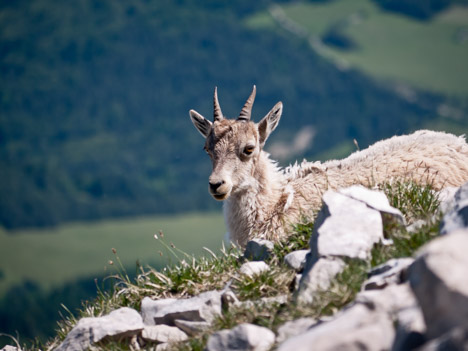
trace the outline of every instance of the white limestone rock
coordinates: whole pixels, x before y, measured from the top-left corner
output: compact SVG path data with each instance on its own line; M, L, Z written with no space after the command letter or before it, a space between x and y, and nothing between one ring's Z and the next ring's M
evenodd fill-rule
M206 348L207 351L266 351L271 349L275 341L275 336L273 332L266 328L251 324L244 323L246 324L241 324L232 329L219 331L211 335L208 340Z
M285 264L292 268L293 269L298 273L302 271L305 265L306 259L306 255L308 254L310 250L298 250L290 253L285 256L284 259Z
M442 235L450 233L459 229L468 229L468 181L458 189L449 204L445 205L445 214L441 223L440 232Z
M92 346L93 344L108 338L113 339L118 339L126 337L130 337L138 334L143 330L144 326L141 316L137 311L127 307L123 307L105 316L99 317L89 317L80 319L76 326L70 332L62 343L55 351L74 351L85 350Z
M268 259L271 255L273 251L274 247L273 242L268 240L262 239L252 239L246 244L246 248L244 253L244 257L249 260L258 261L263 261Z
M194 336L209 329L210 325L210 323L204 322L198 322L182 320L176 319L174 322L176 326L188 335L190 336Z
M309 329L316 324L317 324L317 320L310 318L304 317L306 318L302 318L295 320L286 322L278 328L278 334L276 338L276 343L281 343L292 337L305 333Z
M251 277L258 275L270 269L269 265L262 261L253 261L251 262L247 262L243 264L240 268L240 273L245 275Z
M427 327L427 335L429 339L436 338L456 327L468 328L468 254L468 229L453 232L449 235L437 238L426 245L421 249L415 261L408 269L409 281L412 289L421 307Z
M345 265L344 261L339 258L333 257L322 257L316 262L312 264L310 268L306 267L303 273L300 281L298 290L296 291L295 298L298 303L303 304L307 304L312 302L316 293L327 289L330 285L333 278L344 269Z
M157 325L145 326L141 334L142 338L148 341L156 342L161 343L170 343L183 341L188 339L188 335L178 328L165 325L161 324L162 325Z
M380 212L381 214L388 215L394 220L401 224L405 224L405 221L401 211L391 206L386 196L383 192L369 189L363 186L359 185L355 185L350 187L338 190L342 194L347 196L353 199L360 201L364 203L369 207L374 209ZM382 216L384 221L390 217Z
M289 339L279 345L278 351L308 351L312 349L324 351L345 350L387 350L391 347L394 336L393 322L387 313L374 307L370 308L363 303L357 303L342 311L332 320L328 322L320 323L312 327L305 332Z
M383 224L380 212L367 206L364 202L357 200L338 192L328 191L323 195L323 201L324 205L319 213L314 226L314 231L310 240L310 245L313 261L322 256L343 256L365 260L369 259L372 248L374 244L383 240Z
M396 259L392 259L388 261L383 264L376 267L369 272L370 278L366 280L363 284L363 290L382 289L391 284L398 284L402 282L402 278L404 280L405 273L408 267L414 262L414 258L400 258Z
M206 322L211 323L214 318L221 314L221 293L216 291L209 291L188 299L171 299L153 300L147 296L142 300L141 307L143 322L147 325L165 324L171 326L175 326L175 320L178 319L199 322Z

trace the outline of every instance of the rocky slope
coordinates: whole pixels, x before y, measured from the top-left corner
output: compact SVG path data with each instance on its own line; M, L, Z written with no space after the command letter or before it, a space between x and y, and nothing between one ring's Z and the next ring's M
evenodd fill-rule
M138 285L128 282L110 297L126 296L120 308L115 304L113 311L93 310L95 315L70 322L62 336L45 347L56 350L117 349L173 350L205 349L209 351L234 350L347 350L455 350L468 348L468 282L466 276L468 262L468 183L457 189L447 189L435 196L439 210L417 219L415 206L410 212L400 197L390 196L392 203L399 198L401 211L392 206L384 192L356 186L335 192L329 191L323 195L323 206L317 217L308 245L309 249L293 250L287 254L285 248L263 240L252 240L242 255L233 256L223 263L230 266L208 278L209 269L203 270L206 280L198 289L189 289L198 283L193 274L185 278L184 293L172 294L176 290L173 280L187 271L179 268L174 275L152 272L160 280L146 280L137 291L129 292ZM424 238L436 237L424 245L412 256L404 257L409 246L416 248L423 234L432 233ZM435 195L426 189L418 189L420 205ZM401 187L393 185L393 194L401 191ZM10 351L20 347L8 346L1 350ZM181 266L189 267L191 263L181 260ZM193 261L191 271L199 264ZM136 303L131 307L132 293ZM164 278L169 285L162 286ZM210 267L213 272L220 266Z

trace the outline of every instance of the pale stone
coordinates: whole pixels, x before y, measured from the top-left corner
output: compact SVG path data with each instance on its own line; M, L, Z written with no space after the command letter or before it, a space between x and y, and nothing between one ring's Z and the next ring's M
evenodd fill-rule
M405 221L401 211L391 206L386 196L383 192L369 189L361 185L355 185L350 187L338 190L342 194L347 196L353 199L360 201L364 203L369 207L374 209L384 214L390 215L393 219L402 224L404 224Z
M187 334L191 336L194 336L209 329L210 325L210 323L204 322L198 322L182 320L176 319L174 322L176 326Z
M306 259L306 255L308 254L309 250L298 250L290 253L285 256L284 259L285 264L292 268L293 269L297 272L301 272L303 269L305 265Z
M221 314L221 293L216 291L209 291L188 299L170 299L156 300L146 297L142 300L141 307L143 319L146 325L165 324L172 326L176 324L173 322L177 319L192 321L198 321L211 323L214 317Z
M468 229L468 181L458 189L455 194L450 204L446 206L446 212L441 223L440 232L442 235L447 234L460 229Z
M314 296L318 291L324 291L329 287L333 278L345 268L345 264L341 259L330 257L331 258L322 257L309 268L307 266L303 273L299 284L299 288L295 296L297 302L302 304L305 303L312 303Z
M70 332L60 346L55 350L60 351L75 351L88 349L93 344L107 338L117 338L128 337L139 334L144 327L142 319L138 312L130 308L123 307L105 316L99 317L89 317L80 319L76 326Z
M244 253L244 257L250 260L257 261L263 261L268 259L271 255L274 249L274 245L271 241L263 239L252 239L246 244L246 248Z
M392 259L388 261L383 264L376 267L369 272L370 278L366 280L363 284L363 290L377 289L381 289L391 284L399 284L401 281L409 265L413 263L414 259L410 258L401 258L397 259Z
M443 335L437 338L432 340L425 344L420 348L418 348L418 351L464 351L468 350L468 329L461 327L456 327Z
M3 347L0 351L21 351L21 348L15 346L7 345Z
M369 308L363 304L355 304L341 312L331 321L318 324L312 327L305 332L289 339L279 345L278 351L308 351L312 349L324 351L345 350L387 350L391 347L394 336L393 322L387 313L381 311L375 308Z
M207 351L266 351L271 349L275 341L275 336L273 332L266 328L251 324L244 323L246 324L241 324L232 329L219 331L211 335L208 340L206 348Z
M262 261L254 261L250 262L247 262L243 264L240 268L240 273L241 273L247 276L252 277L256 275L258 275L264 272L269 270L269 265Z
M337 192L327 191L323 197L324 205L319 213L314 226L314 231L310 240L310 246L313 260L323 256L343 256L353 258L358 258L364 260L369 259L372 248L375 243L382 241L383 237L383 227L382 218L380 212L369 207L364 203Z
M188 339L187 335L177 327L173 327L161 324L159 325L145 326L141 334L143 338L148 341L163 343L180 342Z
M314 325L317 323L317 320L310 318L302 318L295 320L287 322L278 328L278 333L276 340L277 343L281 343L290 338L304 333Z
M414 263L410 266L408 271L410 283L421 307L427 326L427 337L432 338L437 338L455 327L463 327L468 328L468 281L467 277L468 267L468 229L464 229L436 239L432 241L421 249Z

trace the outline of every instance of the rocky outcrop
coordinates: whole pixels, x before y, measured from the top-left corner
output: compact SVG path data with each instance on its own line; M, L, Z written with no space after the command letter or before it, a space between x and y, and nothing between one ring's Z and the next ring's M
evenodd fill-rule
M306 257L310 250L299 250L291 252L284 257L284 263L294 270L299 273L303 271L306 261Z
M396 209L391 207L383 192L369 190L361 186L354 186L340 191L327 191L323 197L323 206L315 222L314 231L310 240L310 252L307 256L305 266L296 296L298 303L310 303L317 291L325 289L329 286L330 282L345 266L343 259L346 258L368 260L374 244L384 241L383 230L384 222L393 221L400 223L405 223L402 214Z
M312 345L315 350L385 350L390 348L392 344L394 336L394 329L390 317L374 306L361 303L357 303L341 312L331 321L317 324L304 333L300 334L285 341L278 347L278 351L309 351Z
M256 261L262 261L266 260L271 256L273 252L274 246L273 242L263 239L253 239L248 242L245 249L244 256L246 259Z
M468 230L462 220L451 221L455 218L464 218L467 185L457 191L451 190L452 200L447 194L444 200L447 211L441 229L446 234L425 245L415 257L393 259L369 270L367 278L353 302L332 316L320 319L302 318L285 322L276 328L276 333L261 326L245 323L230 329L214 331L208 336L206 351L229 350L270 350L274 348L280 351L323 350L427 350L468 349ZM141 314L135 310L123 307L101 317L81 319L56 350L84 350L107 340L128 340L134 350L149 345L156 350L171 349L174 344L209 331L215 318L232 308L254 309L275 304L283 307L297 303L306 305L314 300L316 294L329 288L335 276L343 271L350 259L369 260L373 246L377 243L385 244L382 227L389 222L403 226L404 220L399 211L390 207L383 193L358 187L325 193L323 207L317 218L310 242L310 249L290 253L284 260L284 267L289 267L293 276L302 272L302 277L292 298L288 294L240 302L234 291L229 290L229 283L223 291L209 291L190 298L173 298L154 300L148 297L141 300ZM271 268L263 261L272 258L273 246L270 242L252 241L242 259L252 259L240 267L236 279L248 276L252 278Z
M269 265L267 264L263 261L253 261L251 262L247 262L243 264L240 268L240 273L241 273L247 276L252 277L256 275L258 275L264 272L269 270Z
M266 328L251 324L241 324L230 330L222 330L215 333L209 337L206 349L208 351L237 351L241 350L250 351L265 351L270 350L275 341L275 335L273 332Z
M449 235L436 239L423 248L414 262L409 269L409 280L420 305L427 325L427 335L429 339L437 338L457 327L468 328L468 229L455 231Z
M452 198L448 197L445 201L443 210L445 214L441 223L440 233L443 235L460 229L468 229L468 182L467 182L457 190Z
M67 336L63 343L55 350L60 351L72 351L85 350L96 343L108 339L122 339L137 335L144 329L143 320L138 312L128 307L123 307L114 311L107 315L100 317L96 317L82 318Z
M216 291L209 291L192 298L186 299L171 299L153 300L147 297L142 300L141 307L143 320L146 325L152 325L165 324L170 326L174 326L176 320L182 320L211 323L214 317L221 314L221 293Z

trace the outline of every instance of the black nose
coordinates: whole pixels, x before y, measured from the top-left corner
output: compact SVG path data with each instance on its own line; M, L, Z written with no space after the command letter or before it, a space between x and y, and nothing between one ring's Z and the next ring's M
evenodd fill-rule
M216 193L218 188L225 183L223 180L215 183L209 182L209 184L210 188L213 193Z

